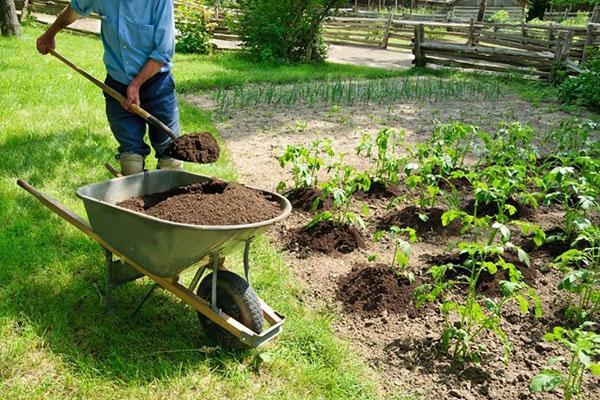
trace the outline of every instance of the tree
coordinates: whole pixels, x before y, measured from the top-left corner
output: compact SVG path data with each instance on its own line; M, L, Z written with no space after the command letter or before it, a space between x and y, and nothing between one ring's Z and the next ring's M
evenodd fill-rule
M244 49L257 58L262 60L290 62L312 62L324 59L326 52L321 35L322 22L332 10L346 3L346 0L238 0L240 14L235 30L240 37Z
M19 22L17 16L14 0L0 0L0 31L3 36L15 36L20 34L20 27Z

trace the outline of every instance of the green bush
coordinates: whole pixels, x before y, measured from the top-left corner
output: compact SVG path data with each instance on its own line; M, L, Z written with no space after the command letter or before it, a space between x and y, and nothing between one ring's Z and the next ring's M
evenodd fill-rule
M183 5L178 8L178 17L175 24L178 34L176 50L182 53L189 53L208 54L211 49L211 45L210 41L212 37L212 33L214 28L214 24L210 23L210 11L203 7L195 7L193 8Z
M495 12L488 18L489 23L490 22L495 23L507 23L511 20L510 19L509 13L505 10L499 10Z
M312 62L324 60L326 54L326 48L323 43L321 32L321 25L324 18L328 16L330 10L344 4L345 0L238 0L239 11L238 22L234 29L239 36L243 47L246 51L259 60L282 62Z
M575 77L566 79L559 85L559 97L561 101L568 103L576 104L594 109L600 112L600 47L596 46L586 48L586 63L583 65L584 71Z

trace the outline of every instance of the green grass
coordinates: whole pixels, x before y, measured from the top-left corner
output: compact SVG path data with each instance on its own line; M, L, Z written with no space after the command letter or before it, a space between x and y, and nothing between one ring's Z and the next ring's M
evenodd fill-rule
M371 79L392 77L406 75L406 71L385 69L332 63L277 65L253 62L244 58L235 52L224 52L208 56L192 55L180 55L176 56L175 72L180 78L178 82L178 89L182 92L188 92L217 87L231 87L251 83L267 82L278 83L286 83L310 80L328 80L352 77L356 79Z
M14 183L17 178L25 179L79 214L86 214L74 193L76 187L110 177L102 164L113 159L116 146L105 120L103 100L99 90L52 57L37 55L33 44L41 29L26 26L20 39L0 39L0 220L0 398L83 398L322 399L378 399L378 389L364 366L334 337L330 327L331 315L305 309L298 299L303 288L295 281L277 253L261 238L253 252L255 287L265 300L288 317L283 336L263 351L234 352L211 347L199 326L194 312L165 292L155 293L134 319L123 315L148 287L148 280L118 288L116 315L106 314L102 296L104 279L103 252L98 245L46 209ZM273 67L246 63L230 55L206 57L177 57L176 80L187 90L252 81L285 81L336 76L382 77L388 74L378 70L330 65ZM59 36L57 49L99 78L104 76L99 39L66 33ZM209 114L181 103L183 131L215 130ZM188 170L228 178L236 178L227 153L213 166L186 166Z

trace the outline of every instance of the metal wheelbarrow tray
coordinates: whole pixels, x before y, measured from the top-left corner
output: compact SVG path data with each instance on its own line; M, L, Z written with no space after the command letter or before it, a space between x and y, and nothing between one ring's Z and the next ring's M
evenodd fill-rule
M96 241L106 250L107 307L112 311L112 288L144 276L151 278L155 283L131 313L135 314L157 285L169 291L192 307L214 324L247 346L256 347L268 341L280 333L284 318L257 297L257 306L270 327L262 332L256 332L219 309L218 276L225 256L240 246L244 246L244 263L245 281L238 285L255 296L249 281L249 250L252 239L273 224L286 218L291 213L291 206L288 200L278 194L262 191L277 202L281 210L280 215L273 219L252 224L219 226L194 225L171 222L120 207L115 203L135 197L162 192L181 186L208 181L209 177L182 171L157 170L114 179L81 187L77 191L77 196L82 199L89 219L89 223L51 197L37 190L22 180L16 181L20 186L33 195L43 204ZM211 286L210 298L204 299L193 292L207 268L214 272L205 278ZM179 274L196 265L198 269L187 288L179 282ZM241 280L236 274L235 279Z

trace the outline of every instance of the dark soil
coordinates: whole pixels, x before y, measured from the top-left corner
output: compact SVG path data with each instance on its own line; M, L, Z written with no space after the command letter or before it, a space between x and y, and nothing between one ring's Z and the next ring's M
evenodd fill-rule
M337 299L344 304L344 308L347 312L371 315L375 315L385 310L390 313L403 314L413 317L417 315L419 310L415 308L412 302L413 292L420 282L416 281L412 284L404 277L391 270L388 265L380 264L361 264L353 266L348 274L339 279L337 293Z
M284 194L294 208L308 212L312 211L312 205L316 199L322 196L323 192L321 189L309 187L310 188L302 188L294 189ZM316 210L329 209L332 205L332 201L330 197L319 202Z
M394 198L406 194L406 190L401 186L397 184L387 186L380 182L372 181L369 189L367 192L363 191L359 191L354 194L357 199L365 199L370 197L375 198Z
M440 234L445 233L450 235L457 234L460 230L460 225L457 220L445 228L442 224L441 218L445 210L437 207L425 209L412 205L399 210L391 211L380 219L377 225L377 229L382 230L387 230L392 226L396 226L400 228L409 227L413 228L420 235L432 232ZM427 215L427 221L423 221L418 214Z
M197 225L235 225L253 223L269 220L281 214L281 209L277 202L267 194L246 187L241 185L213 179L203 183L179 187L169 191L126 200L116 204L119 206L169 221Z
M572 240L567 240L562 237L565 236L564 231L561 227L554 227L546 230L546 241L541 246L537 247L531 238L526 238L522 241L521 246L526 252L533 254L544 253L553 258L557 257L571 248L571 244Z
M295 250L299 252L299 256L304 257L313 252L318 252L326 254L333 254L337 253L346 254L364 246L364 238L361 232L353 226L348 225L336 226L332 223L328 221L318 223L310 228L306 227L302 227L292 234L292 239L288 247L289 250Z
M529 219L535 215L535 209L529 206L524 205L513 199L508 199L507 204L514 206L516 209L516 213L509 217L512 219ZM492 202L488 204L478 204L477 215L480 216L493 216L498 214L499 210L498 203ZM468 214L473 214L475 205L475 199L470 199L467 203L463 208Z
M493 275L486 271L484 271L480 274L477 286L478 291L483 294L490 297L501 297L500 286L500 282L504 280L509 280L509 276L508 271L499 270L497 273ZM534 285L537 277L537 272L534 267L529 267L520 261L517 256L511 253L505 253L501 256L505 261L514 265L521 273L523 277L523 281L529 285ZM466 254L454 253L445 253L445 254L429 257L428 262L429 265L442 265L446 264L461 265L465 262L468 256ZM450 279L466 275L470 272L466 268L457 268L453 271L449 271L447 278Z
M213 136L206 132L187 134L176 139L171 147L167 151L168 155L172 157L180 160L198 163L212 163L218 160L220 155L220 148Z

